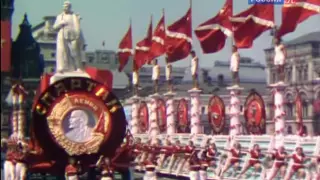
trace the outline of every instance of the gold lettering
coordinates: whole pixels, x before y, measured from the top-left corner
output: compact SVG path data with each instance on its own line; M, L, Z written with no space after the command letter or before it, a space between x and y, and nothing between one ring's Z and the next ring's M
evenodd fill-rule
M111 114L112 113L113 113L117 111L117 110L121 108L120 106L116 105L114 106L110 109Z
M94 82L92 82L88 80L85 82L88 84L87 91L90 92L94 89L92 88L95 88L97 84Z
M105 88L101 88L94 94L98 97L101 97L104 102L107 98L109 94L109 90L108 92Z
M41 99L41 100L45 105L50 106L52 101L56 100L55 99L49 92L46 92Z
M79 79L71 79L71 90L80 89L81 87L81 80Z
M41 115L47 114L45 113L47 112L46 108L39 104L36 106L36 111Z
M64 84L62 82L57 84L56 83L55 87L57 91L57 95L58 97L63 93L67 92L67 90Z
M118 103L117 99L114 99L105 104L108 106L111 106L117 104Z

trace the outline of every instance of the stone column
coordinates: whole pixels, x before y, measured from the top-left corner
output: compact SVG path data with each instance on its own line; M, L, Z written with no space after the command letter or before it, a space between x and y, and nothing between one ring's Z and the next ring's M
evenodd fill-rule
M26 121L25 114L24 106L25 102L25 97L26 95L23 89L22 88L20 94L19 92L18 105L18 134L17 134L19 139L24 139L25 137L25 125Z
M167 93L166 95L165 93L166 99L166 108L167 120L166 118L167 126L167 133L168 135L172 135L172 134L176 133L175 120L175 114L174 97L175 93Z
M149 131L150 136L154 138L155 137L159 134L160 134L160 132L158 124L157 107L157 100L159 97L160 96L155 94L150 97L151 98L149 112L149 128L148 133Z
M190 95L191 101L191 125L190 130L191 128L191 134L197 134L201 133L200 120L200 113L201 115L200 108L200 94L202 91L197 89L193 89L188 91Z
M230 103L229 108L230 122L230 126L229 135L232 136L241 135L243 131L242 132L242 127L239 116L240 116L241 112L240 105L240 101L238 95L240 95L241 91L244 88L238 88L236 89L232 88L230 92Z
M139 98L135 97L136 98L131 98L131 101L130 102L132 107L131 112L132 110L131 115L131 121L130 126L131 124L131 129L130 129L132 134L134 135L139 133L139 114L138 116L139 112Z
M18 119L19 111L18 98L18 94L14 92L10 92L12 93L12 104L13 108L12 110L11 125L12 129L11 136L17 136L18 134ZM13 91L12 89L11 91Z

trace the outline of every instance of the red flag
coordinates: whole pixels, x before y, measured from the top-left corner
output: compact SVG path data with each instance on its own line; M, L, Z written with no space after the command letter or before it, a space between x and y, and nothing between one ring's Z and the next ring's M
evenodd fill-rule
M236 15L231 18L230 19L232 23L234 32L234 39L235 43L238 48L248 48L252 47L253 43L254 40L258 37L265 31L270 29L274 27L274 5L272 4L256 4L251 7L245 11L240 13Z
M283 36L288 33L293 32L296 28L298 24L306 20L311 16L315 15L320 14L320 1L318 0L295 0L295 2L293 3L283 5L282 12L282 23L280 27L277 32L277 36L279 37Z
M9 72L11 69L11 22L9 21L1 21L1 72Z
M300 136L304 133L303 130L303 126L302 111L302 102L301 97L298 90L296 90L297 93L295 101L296 109L296 119L297 127L297 131Z
M172 25L168 26L167 30L165 43L166 47L166 51L168 58L168 62L173 62L186 58L189 54L192 48L192 22L191 7L190 7L186 14L181 18L177 21L172 24Z
M165 41L166 36L165 25L165 16L163 13L163 15L155 29L152 39L152 43L151 47L150 52L153 58L153 59L162 55L166 52L165 45L164 41Z
M119 69L118 67L119 72L121 72L128 62L133 50L132 49L132 29L131 22L129 28L127 32L121 41L119 45L118 55L119 61Z
M216 16L199 25L195 31L195 33L200 42L201 47L203 51L203 53L207 54L208 53L214 53L220 51L225 45L226 38L229 36L232 36L232 25L229 19L232 16L233 12L232 14L233 7L232 0L226 0L226 1L223 7Z
M139 70L143 65L152 60L152 56L150 54L150 50L152 43L152 17L150 22L148 30L147 35L144 39L137 43L135 48L134 65L134 70Z

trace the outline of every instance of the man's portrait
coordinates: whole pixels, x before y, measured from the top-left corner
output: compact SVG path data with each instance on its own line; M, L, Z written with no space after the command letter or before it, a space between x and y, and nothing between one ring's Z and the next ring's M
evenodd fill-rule
M93 129L96 123L93 115L84 110L77 109L72 111L71 111L70 115L65 118L63 122L63 126L65 134L65 135L69 140L80 143L86 142L90 140L92 136Z

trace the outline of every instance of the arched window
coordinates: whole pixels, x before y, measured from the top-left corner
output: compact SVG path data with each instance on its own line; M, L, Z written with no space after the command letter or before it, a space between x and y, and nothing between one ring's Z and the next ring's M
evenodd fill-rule
M308 79L308 70L306 69L305 68L303 73L304 75L303 79L307 81Z
M286 103L287 101L285 108L286 106L286 116L288 117L292 117L293 115L293 103L292 105L293 101L293 97L292 94L287 94L286 97Z
M308 99L306 94L302 92L303 93L300 93L301 98L302 102L302 116L305 117L303 118L308 117Z
M287 133L288 135L292 135L293 134L291 125L289 125L287 129Z

